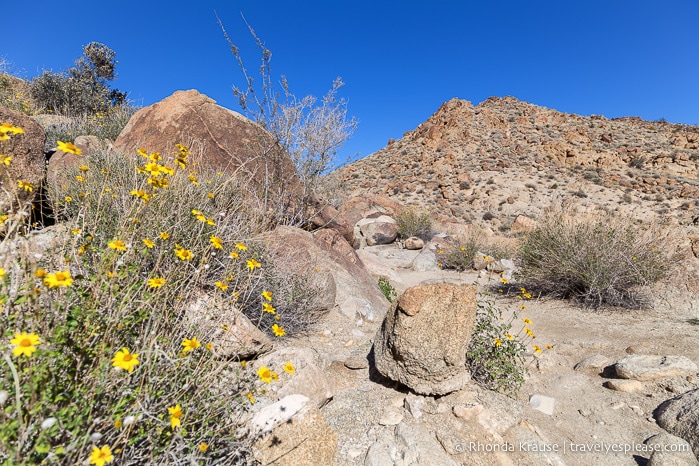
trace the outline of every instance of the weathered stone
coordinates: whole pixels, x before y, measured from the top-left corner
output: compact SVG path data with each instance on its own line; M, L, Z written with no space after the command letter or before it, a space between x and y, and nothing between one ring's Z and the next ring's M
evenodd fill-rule
M423 248L424 246L424 241L420 238L413 236L408 238L404 241L405 248L409 250L419 250Z
M605 383L606 387L612 390L616 391L629 393L641 391L644 389L643 383L637 380L610 380Z
M699 456L699 389L695 389L663 402L655 411L654 416L660 426L670 433L687 441L691 445L695 455Z
M617 377L625 379L633 379L641 381L647 381L692 374L699 370L696 364L687 358L682 356L667 356L649 355L631 354L616 362L614 366Z
M369 363L366 354L354 354L347 358L344 362L344 366L349 369L356 370L366 369L369 367Z
M201 295L187 305L185 317L188 324L196 327L201 335L207 335L207 339L212 343L214 354L218 357L225 359L246 359L270 351L273 346L269 338L252 323L247 317L234 307L226 306L215 296Z
M400 457L406 462L403 464L431 464L443 466L458 466L459 463L452 459L437 440L433 434L426 430L424 426L418 424L412 425L402 421L396 428L395 436L397 444L403 448Z
M325 405L333 396L333 390L323 371L318 366L315 355L311 349L289 347L280 349L266 355L255 362L255 368L264 365L277 373L279 378L277 382L279 387L275 395L281 398L291 395L302 395L309 398L311 404L319 408ZM294 367L294 375L283 372L282 366L287 362L291 362Z
M513 222L510 229L510 233L517 233L529 231L537 227L537 222L530 218L523 215L518 215Z
M444 394L461 389L471 378L465 368L466 349L475 326L476 310L476 287L472 285L458 285L443 283L421 284L411 288L398 298L387 315L375 338L374 351L376 368L386 377L401 382L420 394Z
M298 411L293 415L288 417L288 421L277 425L271 433L257 440L253 446L253 457L263 465L276 465L303 466L317 464L332 464L338 445L337 434L331 430L322 414L317 408ZM280 403L291 397L287 397Z
M300 413L307 411L311 401L306 397L302 395L290 395L281 400L264 407L257 412L249 422L249 433L253 438L270 433L277 427L288 422L291 418Z
M602 369L608 366L613 362L605 356L599 354L595 354L586 358L579 362L574 366L574 371L598 370Z
M335 305L340 306L351 298L361 299L370 306L369 312L364 314L374 318L382 318L390 305L374 280L363 265L345 239L336 230L324 229L313 234L297 228L285 226L280 226L273 230L257 237L267 246L271 257L280 268L292 272L310 275L314 284L321 277L324 286L310 306L319 309L332 309ZM328 279L328 274L332 280Z
M360 234L360 247L367 246L373 246L383 244L390 244L396 239L398 232L398 228L396 222L390 217L383 215L376 218L365 218L359 221L356 225ZM357 229L355 229L355 238L357 235Z
M397 425L404 419L403 410L392 406L385 407L382 415L379 421L379 425L390 426Z
M699 462L693 453L691 445L683 439L667 433L661 433L652 436L643 442L650 447L654 450L645 466L698 466Z
M414 419L418 420L423 414L423 408L424 410L426 400L425 397L410 393L405 396L404 405L405 409L412 415Z
M14 220L16 215L20 215L25 220L29 219L29 205L37 199L42 181L44 180L46 159L44 153L44 149L46 138L44 131L40 125L30 117L19 112L0 106L0 124L6 123L24 129L22 134L9 134L9 139L0 142L0 154L7 157L12 157L9 165L2 164L0 172L0 186L2 194L0 194L0 213L9 215L10 219L1 226L1 231ZM34 188L30 191L19 187L18 181L26 182ZM24 211L26 215L21 215L19 211Z
M287 193L297 193L301 188L295 167L289 156L267 131L241 114L217 105L215 101L195 90L178 91L161 101L137 111L131 118L114 143L115 148L131 155L140 147L149 152L160 152L164 158L172 154L177 143L187 145L191 151L190 161L193 166L220 171L250 183L257 190L267 187L283 189Z

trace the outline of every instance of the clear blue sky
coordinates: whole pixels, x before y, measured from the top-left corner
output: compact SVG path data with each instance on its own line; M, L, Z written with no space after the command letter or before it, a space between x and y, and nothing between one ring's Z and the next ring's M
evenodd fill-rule
M12 64L12 72L29 79L44 69L63 70L82 54L81 46L93 41L103 42L117 53L119 78L113 84L143 106L152 104L177 90L195 88L229 108L238 110L230 85L241 82L241 75L216 22L215 11L243 52L251 73L256 71L260 58L241 18L241 11L273 54L272 69L274 76L286 75L296 96L324 94L337 75L347 83L340 94L349 100L349 112L360 120L358 132L340 151L341 158L368 155L427 119L444 102L455 96L477 104L490 96L512 96L534 104L581 115L633 116L699 125L699 4L698 0L474 1L285 1L235 0L86 2L82 1L26 0L6 6L0 36L0 55Z

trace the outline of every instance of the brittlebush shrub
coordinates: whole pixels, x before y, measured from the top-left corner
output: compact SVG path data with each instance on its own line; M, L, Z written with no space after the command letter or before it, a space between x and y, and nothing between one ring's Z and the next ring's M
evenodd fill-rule
M395 215L395 220L398 227L398 233L401 238L406 238L414 236L427 240L429 239L432 233L432 219L428 213L419 211L414 208L407 208L402 210Z
M554 297L573 299L586 305L598 306L607 305L629 308L642 308L652 305L651 297L642 288L653 284L664 278L668 272L672 257L662 248L668 243L666 234L656 225L637 226L623 219L604 213L585 215L577 215L573 212L563 210L551 213L533 230L523 237L518 253L523 265L518 278L530 286Z
M0 271L0 426L0 464L84 464L112 458L115 464L245 464L251 440L241 428L256 397L264 398L269 382L293 378L293 364L280 360L255 372L242 361L222 357L225 335L235 327L233 308L241 310L263 331L275 339L303 331L314 319L305 309L313 290L305 287L304 277L283 276L267 258L264 246L252 240L266 222L255 210L246 208L244 186L220 173L202 171L189 164L183 147L173 155L139 152L140 156L106 152L81 156L79 166L48 182L47 193L60 224L54 227L54 245L29 260L18 260ZM231 321L200 326L201 321L228 315ZM19 239L5 236L5 243Z

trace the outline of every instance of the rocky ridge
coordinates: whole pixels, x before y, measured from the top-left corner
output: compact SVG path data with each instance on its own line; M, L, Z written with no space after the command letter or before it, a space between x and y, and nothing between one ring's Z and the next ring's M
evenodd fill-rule
M426 121L397 141L390 140L386 147L337 171L337 176L348 196L364 193L383 194L402 204L420 206L444 216L471 222L483 222L494 229L508 230L518 214L536 217L549 205L575 199L584 207L617 211L643 221L658 219L681 225L699 223L699 127L661 122L651 122L632 117L610 119L594 115L589 117L564 113L520 101L513 97L492 97L477 105L455 98L445 103Z

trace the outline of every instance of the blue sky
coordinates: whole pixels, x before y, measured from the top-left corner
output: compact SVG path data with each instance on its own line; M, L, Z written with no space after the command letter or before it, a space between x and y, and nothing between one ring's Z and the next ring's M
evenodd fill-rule
M349 113L360 121L359 129L339 153L340 159L362 157L384 147L390 137L397 139L427 119L444 102L455 96L477 104L490 96L511 95L534 104L581 115L638 116L650 120L664 118L671 122L699 124L699 2L693 0L481 1L283 1L224 0L98 2L42 0L15 2L7 10L0 33L0 55L13 65L10 71L29 79L44 69L63 70L82 54L82 46L92 41L103 42L117 53L119 78L113 84L140 104L149 105L181 89L197 89L224 106L238 110L230 85L241 84L241 75L216 22L215 11L241 49L250 71L255 73L260 57L240 15L241 11L273 54L272 71L276 77L285 74L295 95L324 95L337 75L347 83L340 94L349 101Z

